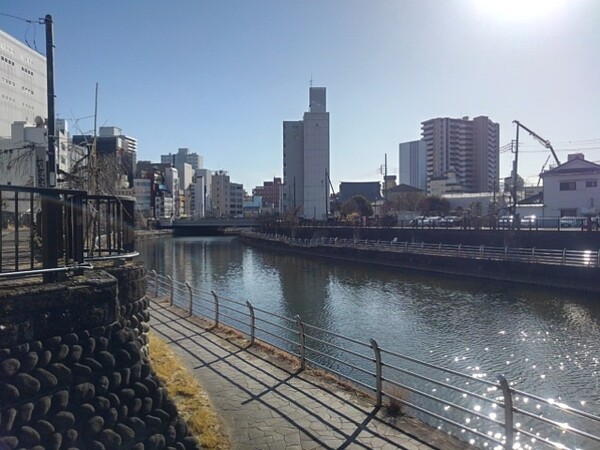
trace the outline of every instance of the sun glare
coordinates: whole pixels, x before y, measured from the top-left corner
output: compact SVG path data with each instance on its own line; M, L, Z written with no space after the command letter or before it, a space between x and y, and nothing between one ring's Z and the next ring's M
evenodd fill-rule
M560 12L567 0L471 0L481 12L492 16L498 20L516 22L525 22L547 18Z

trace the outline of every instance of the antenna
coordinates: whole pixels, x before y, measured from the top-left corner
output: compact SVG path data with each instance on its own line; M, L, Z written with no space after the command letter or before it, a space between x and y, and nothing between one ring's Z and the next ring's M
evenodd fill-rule
M313 85L313 78L311 73L311 77L309 81L310 82L310 86L312 89Z

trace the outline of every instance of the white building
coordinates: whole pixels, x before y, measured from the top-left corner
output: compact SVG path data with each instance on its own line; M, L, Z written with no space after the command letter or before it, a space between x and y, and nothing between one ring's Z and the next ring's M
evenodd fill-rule
M412 141L399 144L399 174L398 183L403 184L421 189L425 191L427 188L427 149L425 141L419 140L417 141Z
M202 156L194 152L192 152L187 148L179 148L176 154L161 155L161 163L169 163L179 170L181 182L181 188L185 190L189 188L193 181L192 179L195 170L203 168L203 161Z
M309 111L304 113L303 121L283 122L284 185L283 202L284 211L291 211L299 217L314 219L324 219L328 213L329 191L329 172L330 150L329 127L329 114L326 110L326 87L311 87L309 91Z
M11 127L14 122L24 122L34 123L36 117L47 118L47 91L46 58L34 50L4 32L0 30L0 137L11 137Z
M427 161L427 184L433 179L444 179L449 171L453 173L462 192L492 192L497 189L497 181L499 177L499 124L492 122L487 116L479 116L470 121L467 116L461 119L445 118L437 118L422 122L422 140L426 143ZM428 195L431 188L428 186Z
M212 172L207 169L196 169L193 186L192 209L193 213L192 214L194 219L201 219L206 217L211 214L212 206L211 194L212 190Z
M47 135L47 127L41 121L36 125L22 121L12 123L10 138L0 138L0 183L5 184L42 187L47 186L46 177L47 152L48 148ZM72 180L68 175L74 165L78 162L86 164L85 158L86 150L82 147L70 145L66 127L64 123L58 121L55 130L57 138L56 156L57 168L60 174L59 181L66 180L68 184L57 186L67 188L74 187L79 188L82 186L72 186L68 183Z
M600 165L587 161L581 153L568 155L568 161L544 172L540 175L543 180L544 213L546 217L567 216L578 216L587 215L596 216L600 214Z

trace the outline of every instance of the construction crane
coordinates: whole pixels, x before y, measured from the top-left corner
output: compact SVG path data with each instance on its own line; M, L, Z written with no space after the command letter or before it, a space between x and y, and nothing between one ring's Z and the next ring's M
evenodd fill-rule
M515 157L513 163L513 185L511 190L512 200L512 214L516 216L517 208L517 179L518 175L517 171L518 165L519 133L519 129L522 128L526 131L545 147L549 149L557 164L560 165L560 162L549 140L543 138L533 131L519 122L517 119L512 122L517 125L516 134Z
M519 127L523 128L526 131L545 147L550 150L552 155L556 161L557 165L560 165L560 162L549 140L547 140L543 138L533 131L516 120L512 121Z

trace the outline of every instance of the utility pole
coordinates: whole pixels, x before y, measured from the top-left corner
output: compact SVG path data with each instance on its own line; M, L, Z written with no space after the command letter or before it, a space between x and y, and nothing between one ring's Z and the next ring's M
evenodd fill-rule
M48 189L42 196L41 200L42 218L41 222L42 250L42 263L44 269L52 269L58 267L59 237L62 233L60 224L59 197L51 190L56 187L56 150L54 94L54 54L53 23L51 15L46 15L44 20L46 35L47 92L48 114L47 122L48 148L46 178ZM46 272L43 277L45 282L53 282L58 279L57 272Z
M56 187L56 145L55 122L55 101L54 78L54 50L53 27L52 15L46 15L44 20L46 36L46 51L47 73L47 85L48 121L47 125L48 137L48 160L47 185L50 187Z
M519 127L517 124L516 134L515 151L515 155L513 163L513 184L512 189L513 203L512 208L513 222L513 226L518 227L519 223L519 219L517 215L517 184L518 176L517 172L518 166L518 161L519 139Z

